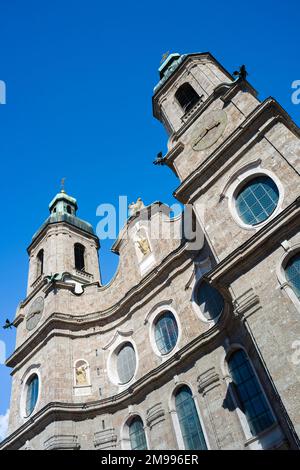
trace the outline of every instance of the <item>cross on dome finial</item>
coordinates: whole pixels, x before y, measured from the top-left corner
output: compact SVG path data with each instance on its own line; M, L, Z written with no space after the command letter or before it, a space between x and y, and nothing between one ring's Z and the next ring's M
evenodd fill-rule
M65 183L66 177L63 177L61 180L61 191L59 192L64 193L65 193Z
M161 63L160 61L161 64L166 60L170 53L170 51L166 51L168 52L165 52L162 56Z

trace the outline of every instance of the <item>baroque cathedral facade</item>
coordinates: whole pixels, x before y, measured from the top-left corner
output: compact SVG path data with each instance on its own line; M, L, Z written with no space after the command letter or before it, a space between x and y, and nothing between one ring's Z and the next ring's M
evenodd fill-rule
M167 153L158 157L156 163L167 166L178 176L179 184L173 196L190 210L172 219L169 207L158 201L146 207L139 201L131 207L131 214L111 249L120 257L117 272L108 285L102 285L98 259L99 241L91 225L77 217L77 201L62 190L49 205L50 216L35 234L28 249L29 267L27 295L18 308L14 322L17 332L16 349L6 363L12 370L12 388L8 437L1 443L0 448L9 450L162 449L210 450L299 449L300 441L300 158L299 129L277 101L271 97L261 102L248 80L243 66L234 78L210 53L170 54L159 67L160 78L153 95L153 115L164 125L169 136ZM184 220L191 220L190 232L186 233Z

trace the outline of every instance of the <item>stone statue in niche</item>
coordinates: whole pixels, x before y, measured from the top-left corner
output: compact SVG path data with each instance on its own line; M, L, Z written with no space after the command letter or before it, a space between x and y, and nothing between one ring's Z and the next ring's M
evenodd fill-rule
M88 385L87 371L88 367L87 364L83 363L80 363L76 368L76 385L80 386L81 385Z
M140 197L139 197L136 202L137 203L132 202L129 206L128 205L130 216L136 215L135 214L142 210L145 206L143 202Z
M144 235L140 232L137 233L138 237L136 241L137 245L143 256L145 256L151 253L151 250L149 242L145 235Z

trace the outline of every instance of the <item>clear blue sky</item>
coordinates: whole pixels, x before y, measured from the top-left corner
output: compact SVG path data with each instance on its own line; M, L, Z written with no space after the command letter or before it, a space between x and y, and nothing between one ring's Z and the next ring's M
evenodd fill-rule
M26 249L32 235L48 215L48 203L58 190L61 177L67 176L66 190L78 199L80 216L97 226L96 207L103 202L116 204L119 195L127 195L130 202L141 196L147 205L156 199L172 204L172 192L179 183L167 168L151 165L158 151L166 151L166 135L161 125L152 116L151 102L152 90L158 79L157 71L162 54L167 51L183 53L210 51L231 72L244 62L248 67L250 81L259 92L261 100L273 95L300 125L300 107L291 103L291 82L300 78L299 62L299 3L294 0L283 2L254 0L250 3L238 1L161 1L142 2L122 1L106 2L93 0L9 1L1 0L0 57L0 78L7 84L7 105L0 105L0 137L2 221L0 234L1 260L0 283L0 321L14 317L16 306L25 296L28 263ZM100 254L101 268L104 281L111 279L117 264L117 256L110 253L111 242L104 242ZM9 406L9 371L0 364L0 416ZM0 338L6 342L9 355L14 346L14 332L0 329Z

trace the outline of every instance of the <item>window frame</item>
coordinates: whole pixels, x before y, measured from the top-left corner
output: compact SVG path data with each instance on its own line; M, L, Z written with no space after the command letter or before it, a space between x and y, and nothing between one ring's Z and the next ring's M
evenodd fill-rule
M179 451L180 450L186 450L181 429L179 420L176 408L175 399L176 392L182 387L186 386L190 389L200 424L203 433L207 448L207 451L211 449L205 425L202 416L198 402L198 397L195 393L193 387L189 382L185 381L180 381L176 386L171 393L169 400L169 410L171 417L172 422Z
M24 376L21 381L22 385L21 395L20 400L20 415L24 422L31 418L31 417L38 409L40 402L41 396L42 384L41 375L39 369L40 365L34 365L29 368ZM37 399L35 405L29 415L27 412L27 401L28 383L30 378L35 375L38 377L38 394Z
M283 185L280 180L274 172L261 167L261 159L250 162L237 170L229 179L228 183L225 186L220 196L221 199L226 198L228 201L228 208L232 218L239 227L245 230L255 232L268 223L282 210L283 202L285 194ZM272 179L278 188L279 196L277 206L267 219L255 225L251 225L244 223L238 213L236 206L236 198L243 186L256 177L260 177L261 176L266 176Z
M86 248L82 243L78 242L76 242L73 247L74 255L74 267L76 271L81 272L87 272L86 269ZM76 250L80 248L82 251L80 254L80 256L82 256L83 263L83 267L81 268L77 267L76 260L77 255L76 254Z
M234 197L235 209L237 216L242 223L247 226L251 227L255 227L263 225L266 221L270 219L275 211L276 211L279 201L280 194L279 189L276 183L273 178L270 178L270 176L265 174L257 174L250 176L238 185L233 196ZM238 207L238 198L241 194L246 188L249 183L257 181L260 178L264 178L273 182L275 185L277 189L278 193L278 199L276 205L273 209L271 213L267 215L267 217L263 220L259 222L251 224L252 223L246 223L245 221L239 212ZM266 212L265 208L262 209Z
M282 435L277 418L271 405L268 397L263 387L259 376L255 368L251 357L248 352L247 348L243 345L239 343L232 343L227 348L223 355L223 360L221 360L221 367L225 383L235 407L235 410L241 426L244 436L246 440L244 446L251 449L258 450L266 448L268 447L263 447L274 438L278 437L278 435ZM257 436L252 435L247 419L244 413L239 409L236 397L229 385L232 381L228 365L228 360L233 353L241 348L246 354L248 356L249 362L263 394L274 418L274 424L269 428L263 431Z
M162 302L154 308L146 318L145 323L149 322L149 338L151 346L156 356L158 356L163 362L169 358L173 355L178 351L182 333L182 329L180 321L178 315L176 311L170 304L170 302ZM174 317L177 324L178 331L177 340L175 345L169 352L164 354L160 352L156 343L155 332L155 327L157 320L166 312L170 312Z
M286 240L281 243L284 245L284 253L281 258L277 266L276 272L279 285L281 289L284 293L292 302L298 312L300 313L300 300L294 291L294 290L290 283L287 279L285 271L286 266L291 259L300 252L300 243L292 244Z
M146 441L147 449L147 450L151 450L148 433L148 430L147 421L143 414L138 411L132 410L125 420L121 428L120 435L121 450L132 450L129 432L129 428L132 421L136 418L140 418L143 424L143 427Z
M135 343L131 337L119 337L117 344L115 344L114 348L110 352L107 361L107 374L109 379L114 385L118 386L120 391L127 389L136 379L136 377L139 367L139 357L137 348ZM134 350L135 354L136 361L136 365L133 377L128 382L124 383L120 383L117 367L117 356L119 352L126 343L130 343Z
M181 84L178 87L175 93L174 92L174 97L176 100L181 109L184 113L184 115L190 112L196 105L201 99L200 95L199 94L189 81L186 81ZM198 98L196 101L191 101L184 106L182 104L178 98L178 92L183 91L181 90L185 87L186 87L191 90L192 90L195 98L197 94Z

